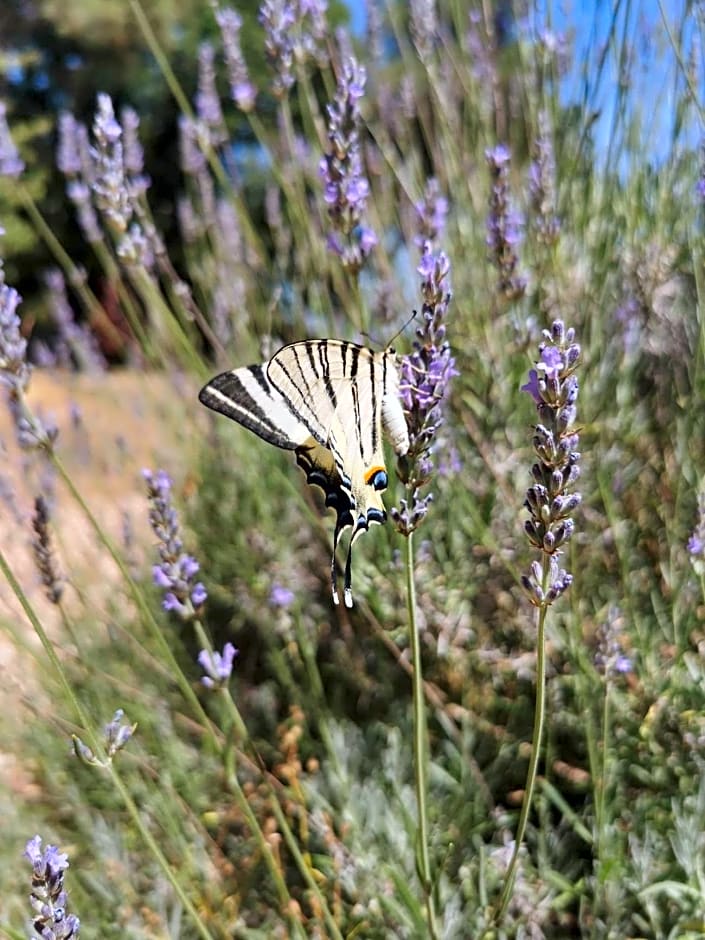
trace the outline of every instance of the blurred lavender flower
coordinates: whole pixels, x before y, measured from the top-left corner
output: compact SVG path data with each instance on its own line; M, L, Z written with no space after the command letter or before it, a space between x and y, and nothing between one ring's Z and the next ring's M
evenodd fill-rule
M579 478L579 436L574 426L578 393L578 380L574 373L580 357L580 346L576 343L574 330L565 328L563 321L555 319L550 331L544 331L545 341L539 345L540 358L535 370L530 371L528 383L521 388L534 398L541 423L536 425L533 441L535 453L538 459L531 471L534 482L527 491L525 507L531 515L525 524L525 530L531 544L542 553L543 563L532 562L529 575L522 576L522 584L532 604L538 607L548 607L572 584L572 575L559 567L560 551L573 535L574 522L571 516L581 502L581 494L569 492Z
M438 29L438 23L435 0L411 0L409 12L411 38L422 62L427 63L434 48Z
M73 749L77 757L85 764L96 766L104 766L112 761L117 752L123 749L134 734L138 724L123 723L125 714L123 709L119 708L115 712L112 719L103 729L103 742L106 754L106 761L100 760L88 746L76 735L72 736Z
M281 608L287 608L292 604L295 598L295 593L288 588L279 584L275 583L270 591L269 602L271 606Z
M87 128L84 124L77 121L71 113L65 112L59 116L58 129L57 167L68 178L66 188L67 196L77 210L78 220L82 233L88 243L94 244L103 238L91 197L91 189L94 179L94 170Z
M428 242L435 244L445 227L448 210L448 200L442 195L438 181L432 177L427 180L422 199L415 204L415 208L418 224L418 233L413 241L422 248Z
M100 92L97 97L97 110L94 118L93 129L95 145L92 151L95 173L92 185L97 207L102 212L111 228L121 235L126 231L133 214L133 209L127 183L124 161L124 152L122 140L123 131L114 113L113 104L110 96Z
M688 540L686 548L695 571L701 578L705 573L705 492L701 492L698 496L697 506L696 525L692 534Z
M59 333L59 342L56 359L65 367L71 366L71 356L73 356L78 368L93 373L105 372L107 364L101 352L94 334L87 326L77 324L67 296L64 276L58 268L52 268L45 273L44 280L49 292L49 299L51 314Z
M197 176L206 169L207 161L203 151L201 135L198 122L185 115L180 115L178 120L180 165L183 172L188 175Z
M58 434L58 429L51 425L45 426L38 418L30 412L26 404L25 395L30 376L30 368L26 362L27 344L20 331L20 320L16 311L22 299L15 289L7 285L4 280L4 269L0 260L0 385L7 389L9 410L12 417L20 447L25 450L42 449L50 450Z
M23 392L26 388L29 380L30 370L26 362L27 343L20 332L20 319L16 311L22 299L17 291L5 283L2 264L0 261L0 383Z
M509 187L509 172L510 152L505 145L501 144L485 152L492 180L492 190L489 203L490 211L487 220L487 245L490 250L490 259L498 271L497 292L508 300L514 300L523 296L527 285L527 278L519 273L519 260L516 249L522 238L521 231L522 219L519 213L513 208Z
M196 112L199 120L204 127L208 128L210 144L215 147L222 145L228 138L220 101L217 91L214 64L215 55L212 43L204 42L199 46L198 61L198 90L196 96Z
M221 8L216 10L215 17L221 32L223 47L228 74L231 98L242 111L247 112L251 111L254 106L257 92L255 87L249 79L247 67L242 52L240 42L240 32L242 25L242 18L233 8Z
M234 661L239 652L232 643L228 642L224 646L222 655L217 651L201 650L197 658L199 663L206 673L201 679L202 684L209 689L226 685L231 675Z
M64 579L60 573L55 555L53 543L49 526L50 522L50 513L47 501L44 496L40 495L35 498L35 507L32 519L32 526L34 533L32 540L32 548L35 564L45 588L47 598L53 604L59 604L64 590Z
M158 549L161 563L153 566L153 580L156 586L164 590L163 609L175 613L185 620L194 619L207 598L207 593L203 584L194 580L199 568L198 562L183 551L178 514L172 504L171 490L172 482L166 471L160 470L154 473L145 468L142 473L147 485L147 494L150 505L149 518L150 524L159 541Z
M144 173L144 151L138 134L140 121L139 115L133 108L126 106L121 109L121 118L123 133L123 161L128 183L128 187L133 201L145 194L152 180Z
M324 183L324 197L334 231L329 235L328 244L330 250L340 256L344 269L358 273L377 240L376 234L362 222L370 190L363 168L359 135L360 116L359 102L364 93L367 72L353 59L349 59L344 64L338 83L336 97L328 106L328 136L330 151L320 160L319 173Z
M33 927L36 936L42 940L68 940L79 935L80 921L75 915L65 913L68 897L64 887L64 873L69 866L67 855L59 852L56 846L48 845L42 850L41 846L42 840L38 834L26 843L24 855L32 865L32 890L30 896L30 903L34 912Z
M399 474L411 497L401 501L401 510L391 509L390 514L398 530L405 536L416 529L426 514L432 498L430 494L422 498L419 491L429 480L434 468L430 455L443 419L443 404L447 397L451 379L458 374L446 337L445 319L451 298L450 281L450 263L443 251L434 256L427 242L418 270L421 275L422 311L423 323L416 331L416 339L413 352L402 359L400 393L408 427L410 444L408 454L398 462Z
M294 43L293 32L297 18L296 3L289 0L265 0L260 7L259 20L265 31L265 52L274 71L273 90L276 97L284 97L293 85L295 81L293 73L294 53Z
M25 165L20 157L19 152L12 138L6 117L7 113L6 107L4 103L0 100L0 177L18 178L24 170Z
M546 112L541 112L539 116L539 132L533 144L533 160L529 169L529 194L533 212L533 224L539 241L546 245L554 245L558 239L560 231L560 221L556 213L556 202L555 179L556 169L552 138Z
M620 610L616 607L611 607L605 620L600 626L597 632L597 647L594 657L595 666L599 673L607 677L626 674L633 671L633 664L631 660L624 652L620 640L620 633L624 625L624 618Z

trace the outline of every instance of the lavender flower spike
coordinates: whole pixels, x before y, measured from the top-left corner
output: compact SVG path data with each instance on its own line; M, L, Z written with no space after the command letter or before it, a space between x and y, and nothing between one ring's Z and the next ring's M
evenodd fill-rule
M344 268L354 273L358 272L377 241L377 236L363 221L370 188L363 168L359 129L361 121L359 102L364 93L366 74L364 67L359 65L353 57L345 62L339 79L335 99L328 106L328 129L329 151L320 161L319 172L324 184L324 197L333 229L328 240L328 249L340 256Z
M574 426L578 393L578 380L574 373L580 357L580 347L575 341L574 329L565 329L563 321L555 320L550 331L544 331L545 341L539 346L540 358L535 370L531 370L528 383L522 387L535 401L540 423L535 426L533 443L537 461L532 468L533 484L528 488L524 505L531 515L525 524L525 530L532 546L542 552L544 563L532 562L529 574L522 577L522 584L532 604L538 607L548 607L572 584L572 575L559 567L559 556L575 530L572 514L581 503L581 494L571 491L579 476L579 435Z
M249 79L247 67L242 52L240 42L240 32L242 25L242 18L233 8L221 8L216 11L215 15L221 34L230 87L231 98L241 110L247 113L253 109L257 94L255 86Z
M125 714L123 708L118 708L115 712L112 719L103 729L103 742L108 761L101 761L87 745L76 734L72 738L74 751L77 757L85 764L103 766L107 763L111 763L117 752L123 749L134 734L138 724L130 724L123 721Z
M19 155L19 152L11 136L6 116L6 107L4 103L0 101L0 177L18 178L24 170L25 165Z
M232 643L226 642L222 654L216 651L201 650L198 656L198 661L206 674L201 679L201 683L207 688L212 689L226 684L231 675L234 661L239 652Z
M522 297L526 290L527 278L519 272L519 260L516 248L522 237L521 228L523 220L512 204L509 186L509 171L510 153L507 147L501 144L485 152L492 180L492 189L489 202L489 214L487 220L487 243L490 253L490 259L498 272L497 291L504 298L511 301Z
M402 402L408 426L410 445L408 453L399 463L399 473L410 494L410 499L401 501L402 509L391 508L390 514L398 530L405 535L415 530L427 513L431 496L420 497L419 489L428 483L433 471L432 451L439 429L443 422L443 404L447 397L451 379L458 374L446 337L445 317L451 297L450 284L450 262L442 251L436 255L431 252L430 244L426 243L421 261L417 269L422 278L421 287L423 324L417 329L413 352L402 360L400 389Z
M63 593L64 585L64 580L60 573L54 552L53 543L49 526L50 517L49 507L44 496L40 495L35 498L35 509L32 521L34 533L32 541L32 548L36 566L44 585L47 597L52 604L59 604Z
M539 241L546 245L554 245L558 239L560 231L560 221L556 213L556 203L555 180L556 168L551 135L547 115L543 111L539 116L539 133L533 145L534 157L529 169L529 192L533 213L533 224Z
M24 854L32 866L32 890L30 896L30 903L34 912L33 927L36 937L42 940L69 940L79 935L80 921L74 914L66 914L67 894L64 888L64 873L69 866L67 855L59 852L56 846L48 845L42 850L41 845L42 839L38 834L27 842Z
M200 565L194 558L183 551L178 514L172 504L171 497L172 481L164 470L153 473L145 468L143 475L147 485L147 494L150 505L149 518L150 524L158 540L160 563L153 566L153 582L164 591L163 610L174 612L184 620L193 620L208 597L203 583L194 581Z

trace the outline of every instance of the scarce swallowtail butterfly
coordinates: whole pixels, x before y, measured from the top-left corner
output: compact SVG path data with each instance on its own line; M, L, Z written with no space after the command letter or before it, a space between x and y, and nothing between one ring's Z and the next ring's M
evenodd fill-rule
M380 352L345 341L322 339L294 343L283 347L266 363L235 369L216 376L200 391L199 398L204 405L231 418L275 446L293 451L310 484L319 486L325 494L325 504L336 511L331 570L333 601L339 603L336 581L335 554L342 532L352 528L344 575L344 599L346 607L352 607L351 556L353 542L374 523L384 523L386 516L381 494L389 485L382 444L383 429L396 453L402 457L409 449L408 431L399 396L399 374L395 352L390 349Z

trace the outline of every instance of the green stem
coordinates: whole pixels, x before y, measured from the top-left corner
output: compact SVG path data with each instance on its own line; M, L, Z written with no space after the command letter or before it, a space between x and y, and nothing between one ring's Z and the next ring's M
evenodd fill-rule
M497 913L494 919L496 924L500 923L506 911L511 895L518 865L520 851L525 834L535 786L545 717L545 678L546 668L545 645L545 624L548 607L544 605L539 609L537 632L536 697L530 759L521 811L513 849ZM548 556L544 556L544 582L548 576Z
M71 704L94 752L104 765L134 824L172 886L181 903L192 919L199 935L205 940L212 940L212 935L205 926L147 825L143 820L138 808L111 761L107 759L100 738L83 706L75 694L61 663L36 613L2 553L0 550L0 569L32 625L61 684L68 700Z
M421 648L416 615L416 598L414 578L414 560L413 533L409 533L406 539L406 571L407 605L413 668L412 681L414 740L414 763L418 816L418 826L416 852L418 871L421 881L426 903L429 935L434 939L438 937L428 842L428 731L426 722L425 705L421 659Z

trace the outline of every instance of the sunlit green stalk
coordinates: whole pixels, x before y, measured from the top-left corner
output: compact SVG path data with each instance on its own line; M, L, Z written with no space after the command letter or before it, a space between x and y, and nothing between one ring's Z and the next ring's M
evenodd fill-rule
M503 889L494 923L501 923L508 906L511 896L518 866L519 856L525 835L535 787L542 740L545 717L546 657L545 648L545 626L548 606L544 605L538 610L536 676L536 694L530 759L519 821L515 837L513 851L507 871ZM543 561L544 585L547 589L549 578L549 567L548 556L544 554Z
M413 532L409 532L406 538L406 574L407 606L411 654L413 668L412 685L414 740L414 771L418 818L418 827L416 845L417 868L421 881L426 903L429 936L435 940L438 936L437 932L433 882L430 860L428 830L428 731L426 717L421 660L421 647L416 614L416 597L414 577L414 557Z

